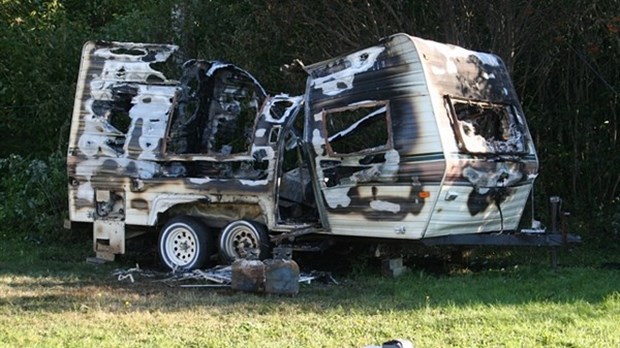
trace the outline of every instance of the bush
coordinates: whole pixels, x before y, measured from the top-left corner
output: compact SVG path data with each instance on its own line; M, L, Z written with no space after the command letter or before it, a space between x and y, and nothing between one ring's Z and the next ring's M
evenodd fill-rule
M590 232L594 237L600 246L599 247L620 250L620 198L616 198L612 203L605 206L601 205L598 209L595 210L594 217L586 222L585 225Z
M13 237L39 240L50 236L61 228L63 218L67 215L66 164L64 156L57 151L45 160L25 158L19 155L11 155L5 158L0 158L0 223L3 227L3 237Z

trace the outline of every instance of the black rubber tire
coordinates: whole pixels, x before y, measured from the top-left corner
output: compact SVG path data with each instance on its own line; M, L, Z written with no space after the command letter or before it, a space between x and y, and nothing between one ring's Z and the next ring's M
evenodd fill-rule
M210 258L216 251L215 241L211 232L197 219L187 216L177 216L172 218L162 227L158 240L158 253L163 266L170 270L176 271L177 270L184 271L198 269L204 266Z
M237 259L248 258L257 258L263 260L269 257L271 246L270 240L265 226L257 222L245 220L235 220L228 224L221 232L218 239L218 249L221 261L226 264L230 264ZM248 255L245 251L250 249L254 249L253 256Z

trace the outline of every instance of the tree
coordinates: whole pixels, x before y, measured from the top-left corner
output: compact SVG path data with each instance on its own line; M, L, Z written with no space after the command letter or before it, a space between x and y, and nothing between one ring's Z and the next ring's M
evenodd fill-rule
M0 12L0 109L0 159L12 153L43 158L56 151L65 151L81 48L84 41L96 39L127 41L175 43L181 47L178 64L188 58L219 59L235 63L254 74L269 91L302 94L305 86L305 74L291 75L281 72L279 67L296 59L312 63L376 43L382 37L401 32L499 55L509 67L535 137L542 165L537 200L542 203L545 196L555 194L563 196L582 221L601 221L596 227L620 238L620 164L618 160L618 97L620 73L620 7L617 0L500 0L492 2L480 0L348 0L344 1L228 0L83 1L77 0L2 0Z

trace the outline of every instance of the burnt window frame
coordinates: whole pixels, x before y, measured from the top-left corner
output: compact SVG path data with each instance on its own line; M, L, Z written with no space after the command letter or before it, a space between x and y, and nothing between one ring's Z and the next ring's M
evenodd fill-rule
M337 158L344 157L360 156L384 152L393 149L393 134L389 100L363 102L358 104L342 107L323 110L321 114L322 126L322 132L325 136L324 137L325 146L328 156ZM385 144L369 148L365 148L359 151L344 153L340 153L334 152L329 139L332 134L330 135L327 128L327 123L330 115L338 113L366 108L369 109L374 108L378 111L381 107L385 107L384 117L387 133L387 140ZM370 109L368 113L369 115L372 111Z
M495 101L461 98L447 95L443 97L448 112L449 118L456 141L460 153L478 154L487 155L523 155L528 153L529 149L527 137L527 130L523 116L516 104L504 101L499 102ZM521 135L522 151L498 151L497 146L491 146L485 145L485 151L478 151L478 149L469 149L467 143L466 138L472 137L469 135L465 135L462 126L464 120L460 120L457 114L455 107L455 103L474 104L492 106L499 106L505 108L510 121L515 127ZM490 142L483 137L488 144Z

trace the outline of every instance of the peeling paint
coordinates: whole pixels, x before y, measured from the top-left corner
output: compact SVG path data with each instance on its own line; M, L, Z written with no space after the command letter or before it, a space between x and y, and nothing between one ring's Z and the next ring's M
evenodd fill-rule
M353 88L353 80L355 75L366 71L372 68L375 63L377 58L385 49L384 47L372 47L344 57L340 63L344 68L337 72L324 77L317 78L313 80L313 87L322 90L323 94L333 96Z
M385 201L377 200L372 200L370 203L370 207L375 210L380 211L384 211L394 213L398 213L401 209L399 204L397 204Z
M491 66L499 66L501 64L496 55L487 53L471 51L458 46L443 44L428 40L425 40L434 50L448 58L448 62L450 62L463 57L472 57L478 60L483 64ZM456 66L452 63L448 63L446 70L447 73L453 74L457 72Z
M267 185L270 182L267 180L239 180L242 185L253 186Z
M340 207L344 208L348 207L351 203L351 199L348 195L350 188L348 187L344 187L342 188L332 188L328 190L324 191L325 200L330 208L336 208Z
M207 183L211 182L211 179L209 178L190 178L189 181L194 184L201 185L207 184Z
M266 132L266 129L262 128L261 129L257 129L255 133L255 137L259 138L264 136Z
M323 153L324 139L321 134L321 131L318 129L314 129L312 132L312 144L314 147L316 152L320 154Z
M319 122L322 121L323 117L323 113L322 111L318 113L315 113L314 116L314 120L315 122Z

